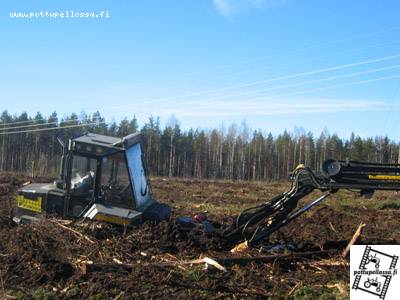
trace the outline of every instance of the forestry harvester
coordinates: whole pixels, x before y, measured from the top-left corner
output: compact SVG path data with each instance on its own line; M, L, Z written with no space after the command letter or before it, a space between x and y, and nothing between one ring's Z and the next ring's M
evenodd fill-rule
M69 140L67 147L60 139L63 150L61 164L60 179L52 183L31 183L19 189L17 195L17 206L14 221L18 223L30 222L36 219L39 214L55 214L65 217L93 219L121 225L137 224L145 220L152 220L159 221L169 218L171 210L169 206L159 203L152 198L151 192L142 155L140 134L132 134L121 139L97 134L88 134Z
M18 190L16 213L13 220L19 224L34 221L39 214L56 214L64 217L85 218L123 225L137 224L147 220L161 221L169 218L171 210L169 206L158 202L152 198L141 149L141 139L139 134L132 134L121 139L97 134L88 134L68 141L67 147L60 141L63 147L60 178L53 183L41 184L31 183ZM267 238L273 233L339 190L346 189L358 192L361 196L370 197L377 190L400 190L400 165L392 164L366 163L346 160L342 161L328 159L323 163L321 171L316 172L301 164L290 174L291 186L289 190L260 205L246 209L237 217L236 222L223 232L223 236L231 242L244 244L249 247L255 246ZM323 192L318 198L299 208L299 201L316 190ZM192 218L180 218L181 222L194 224ZM200 221L195 218L198 223L209 225L203 216Z

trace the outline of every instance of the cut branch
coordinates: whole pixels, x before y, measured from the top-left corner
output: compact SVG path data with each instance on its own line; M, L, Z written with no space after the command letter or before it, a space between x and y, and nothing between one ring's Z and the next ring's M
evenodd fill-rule
M352 238L345 249L343 251L341 255L343 256L341 257L347 257L348 254L350 250L351 245L353 245L357 240L362 233L363 228L367 225L361 222L357 229Z

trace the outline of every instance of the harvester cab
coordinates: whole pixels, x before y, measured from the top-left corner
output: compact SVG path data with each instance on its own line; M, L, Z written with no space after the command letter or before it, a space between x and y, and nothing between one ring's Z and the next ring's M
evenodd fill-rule
M141 139L140 134L131 134L121 139L97 134L87 134L69 141L67 146L61 142L63 149L60 172L60 178L54 182L41 184L33 183L27 185L18 190L17 197L17 208L14 215L14 222L23 223L34 221L39 214L58 215L69 218L86 218L94 220L99 220L121 225L128 225L140 223L145 220L160 221L169 218L171 210L169 206L157 202L152 197L141 149Z

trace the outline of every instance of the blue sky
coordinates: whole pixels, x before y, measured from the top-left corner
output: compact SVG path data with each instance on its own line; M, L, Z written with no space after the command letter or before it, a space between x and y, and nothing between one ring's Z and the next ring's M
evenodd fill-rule
M400 22L398 16L400 2L363 0L352 1L269 0L135 1L15 0L0 0L0 109L18 114L24 111L34 115L38 110L47 115L56 110L61 117L65 113L85 111L89 113L99 110L108 120L136 116L142 124L151 115L160 117L164 124L173 114L184 128L195 127L208 128L245 120L250 127L278 133L300 127L318 134L325 128L347 138L352 131L362 136L385 135L399 140L400 80ZM109 18L31 18L10 18L11 12L63 12L67 10L75 13L108 11Z

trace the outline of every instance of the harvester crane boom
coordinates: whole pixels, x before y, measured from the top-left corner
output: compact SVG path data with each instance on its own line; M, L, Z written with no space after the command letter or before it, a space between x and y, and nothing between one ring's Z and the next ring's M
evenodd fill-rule
M389 190L400 191L400 165L392 164L368 163L345 160L347 161L341 161L329 159L324 162L322 166L322 172L314 172L309 168L301 164L290 174L291 186L288 191L276 196L268 202L245 210L237 217L235 224L225 231L225 237L236 242L246 242L249 247L254 246L270 236L273 233L327 198L340 189L348 189L360 192L360 196L370 197L377 190ZM324 193L313 201L297 209L300 200L316 190L322 191Z

